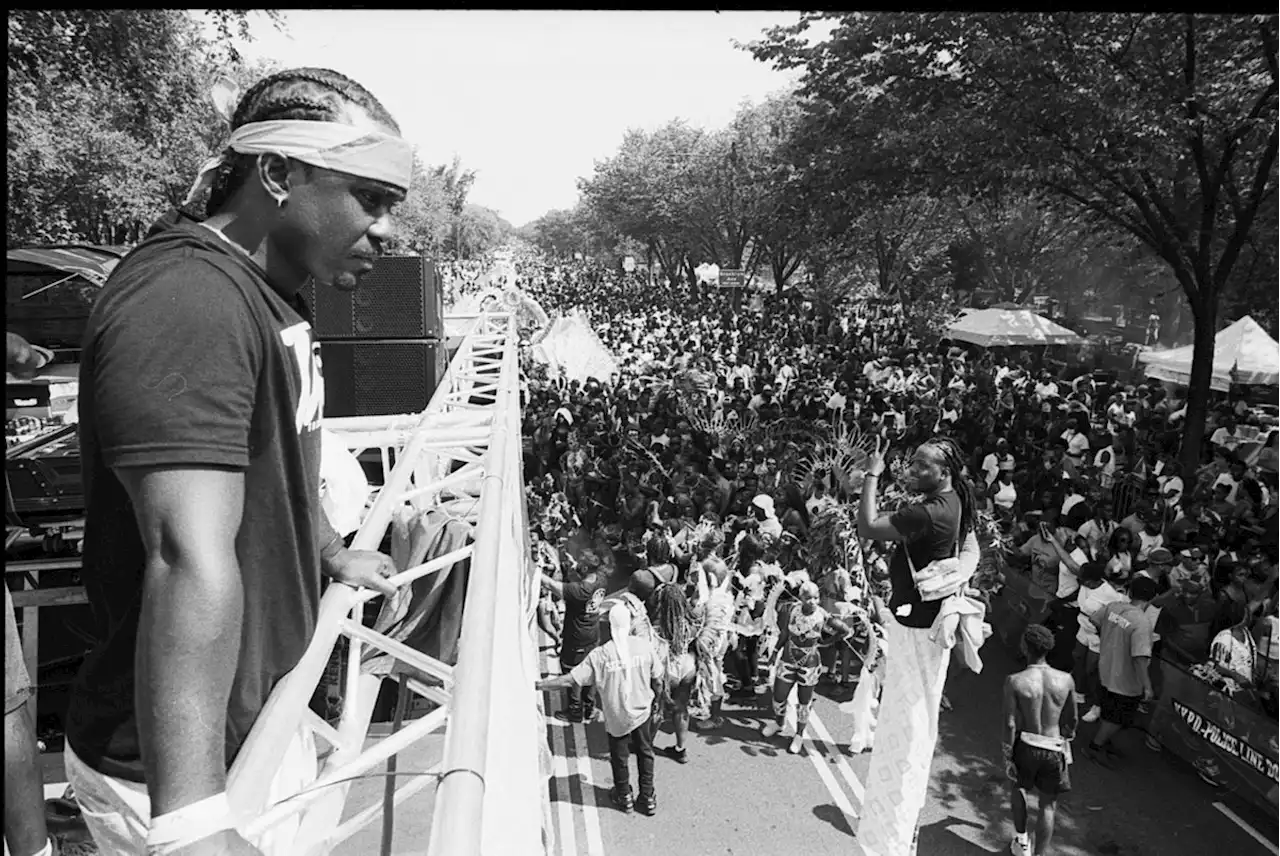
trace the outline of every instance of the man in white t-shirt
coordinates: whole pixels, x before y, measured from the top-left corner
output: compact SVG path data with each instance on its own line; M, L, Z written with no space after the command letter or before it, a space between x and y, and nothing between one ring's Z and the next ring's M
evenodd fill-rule
M1035 390L1036 397L1041 401L1051 398L1055 398L1059 397L1059 388L1049 371L1042 372L1040 380L1036 383Z
M1226 485L1229 489L1226 500L1231 503L1237 502L1240 484L1244 481L1245 467L1242 461L1235 460L1230 463L1228 471L1219 475L1212 484L1215 489L1218 485Z
M1211 443L1220 448L1233 451L1241 444L1241 438L1237 436L1234 416L1228 414L1224 419L1222 426L1216 429L1211 437Z
M1096 559L1101 555L1101 551L1106 545L1117 526L1116 522L1112 519L1112 503L1108 500L1102 500L1094 507L1094 516L1081 525L1079 535L1085 540L1090 556Z
M839 418L845 409L847 401L847 383L841 382L838 387L827 400L826 407L829 412L829 418Z
M609 745L614 784L611 794L611 801L626 813L634 809L651 816L655 813L653 730L650 714L658 683L663 677L662 667L649 640L630 635L632 614L624 604L618 603L609 612L609 638L589 653L585 659L565 675L536 681L538 691L558 690L582 686L594 686L598 689ZM639 772L638 798L633 803L630 786L629 755L635 751Z
M981 468L984 481L986 487L990 488L998 476L1000 468L999 467L1000 457L998 453L999 443L1006 443L1002 438L997 444L996 448L992 449L983 459Z

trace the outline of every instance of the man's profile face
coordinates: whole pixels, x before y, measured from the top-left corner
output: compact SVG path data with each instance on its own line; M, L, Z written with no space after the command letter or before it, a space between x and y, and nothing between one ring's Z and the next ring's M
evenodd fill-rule
M283 211L283 221L274 238L301 273L311 276L321 285L331 285L342 291L354 291L362 277L372 269L374 259L383 254L385 242L393 235L392 208L406 196L402 190L382 182L291 161L289 168L289 196ZM393 133L392 129L379 124L360 108L351 108L345 120L357 129Z

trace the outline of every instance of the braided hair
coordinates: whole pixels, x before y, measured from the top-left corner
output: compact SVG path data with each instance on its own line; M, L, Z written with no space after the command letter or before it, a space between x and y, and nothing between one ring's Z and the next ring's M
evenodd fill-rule
M341 121L351 105L362 109L376 121L400 133L399 126L380 102L359 84L332 70L317 68L300 68L275 73L258 82L242 96L232 118L231 125L232 131L250 123L277 120ZM227 150L225 162L217 171L206 207L206 216L212 216L220 211L253 173L257 162L257 155L246 155Z
M975 531L977 504L972 484L964 473L965 468L964 455L957 443L949 437L934 437L924 444L937 449L941 456L943 465L951 477L952 486L959 498L961 506L959 539L962 543L971 531Z
M681 587L673 584L661 584L652 595L654 615L653 629L668 645L666 672L671 675L681 656L689 652L698 631L693 612ZM670 680L659 681L661 703L664 708L670 706Z

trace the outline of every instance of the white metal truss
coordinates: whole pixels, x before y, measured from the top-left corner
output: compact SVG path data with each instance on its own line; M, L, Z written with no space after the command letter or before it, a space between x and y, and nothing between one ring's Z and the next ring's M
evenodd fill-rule
M451 855L544 853L546 787L539 775L540 701L532 686L538 675L533 630L539 582L529 556L521 462L518 345L515 318L507 313L482 313L450 362L448 374L421 415L327 419L324 425L356 453L379 448L385 475L351 547L378 550L396 511L407 506L420 510L439 508L474 525L471 544L395 575L390 581L402 586L470 557L470 568L457 664L452 667L374 631L363 623L363 606L378 594L333 584L322 598L316 632L302 660L275 688L229 773L228 792L234 809L252 820L244 830L252 838L301 813L299 836L289 852L305 856L324 854L394 806L438 782L429 853ZM365 749L365 743L381 678L360 673L361 655L369 647L433 677L439 686L407 679L408 690L441 706ZM435 776L412 776L387 799L341 821L352 776L361 776L441 727L445 729L444 755ZM272 804L269 785L298 729L308 729L330 749L313 784ZM308 705L340 639L346 637L344 707L336 728L314 714ZM491 803L501 814L486 812Z

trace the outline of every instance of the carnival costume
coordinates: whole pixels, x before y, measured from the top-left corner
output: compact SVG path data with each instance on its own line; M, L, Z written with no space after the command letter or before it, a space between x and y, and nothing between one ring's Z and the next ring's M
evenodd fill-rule
M800 701L798 689L816 687L821 671L820 645L827 639L846 639L852 635L853 628L815 604L811 613L806 613L802 605L795 601L783 605L778 614L778 626L786 628L785 640L778 653L775 671L772 709L779 731L784 727L789 697L793 691L797 694L796 727L791 752L797 752L809 718L812 694L806 692L804 701ZM779 701L777 690L781 685L790 685L792 689Z

